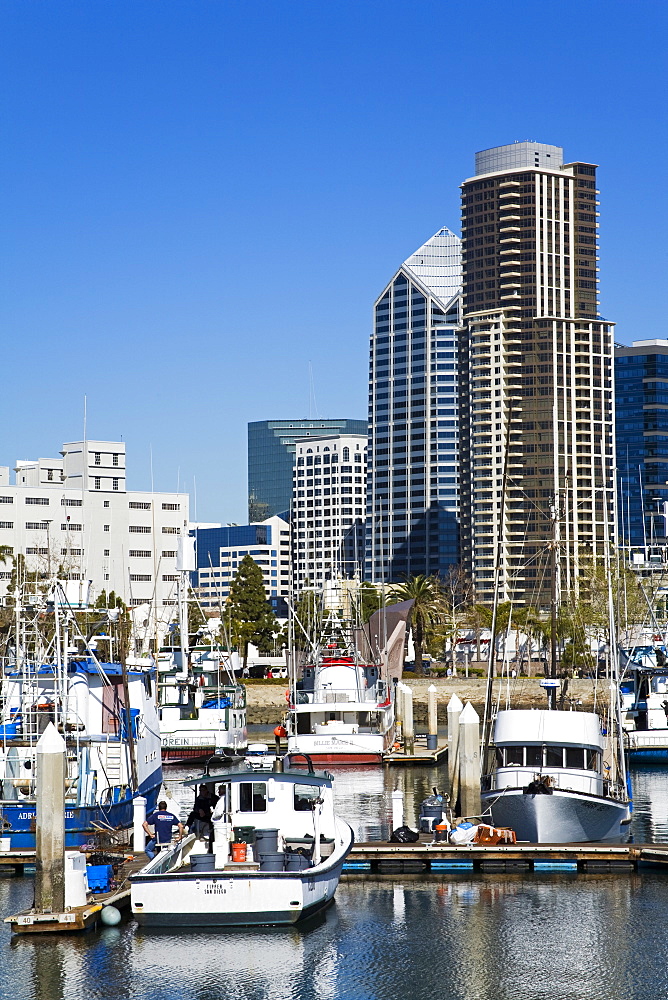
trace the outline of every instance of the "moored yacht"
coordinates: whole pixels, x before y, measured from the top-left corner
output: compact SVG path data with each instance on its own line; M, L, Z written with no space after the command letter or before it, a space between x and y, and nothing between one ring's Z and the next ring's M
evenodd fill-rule
M619 779L616 747L602 731L599 716L594 713L541 710L507 710L498 712L494 725L492 747L494 753L492 770L483 778L482 798L483 813L487 807L495 827L509 827L515 831L518 840L540 843L561 843L599 841L618 842L628 837L630 806L625 785Z

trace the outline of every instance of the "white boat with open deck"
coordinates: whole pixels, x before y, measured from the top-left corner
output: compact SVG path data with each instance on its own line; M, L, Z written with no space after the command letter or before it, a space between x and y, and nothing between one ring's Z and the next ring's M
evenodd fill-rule
M243 769L198 777L184 784L222 786L221 795L213 814L215 835L213 853L199 853L200 845L192 835L158 855L131 879L132 912L141 925L175 926L291 925L316 913L332 902L344 862L355 840L350 826L334 814L331 775L310 770L284 769L282 760L277 761L272 769ZM245 845L230 842L233 835Z
M378 764L392 747L395 737L394 683L401 675L406 624L411 601L378 610L365 625L355 623L352 618L330 613L322 622L319 637L311 643L310 656L299 669L292 663L285 725L289 753L307 754L316 762L326 764Z
M494 767L484 780L481 795L483 806L489 809L494 827L509 827L515 831L518 840L540 843L564 843L599 841L618 842L628 837L630 810L625 786L614 779L616 764L612 757L616 750L602 730L599 716L594 713L541 710L505 710L496 715L493 739L495 754Z

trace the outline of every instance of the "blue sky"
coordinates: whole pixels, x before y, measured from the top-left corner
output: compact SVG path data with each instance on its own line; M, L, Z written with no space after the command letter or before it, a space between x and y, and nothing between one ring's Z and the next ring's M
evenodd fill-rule
M88 400L88 437L126 440L130 488L150 487L152 454L155 489L197 484L198 519L244 522L246 515L246 422L317 414L308 392L311 362L318 416L365 417L368 340L372 302L401 261L444 224L459 231L459 182L472 174L474 151L526 138L565 146L566 157L600 163L602 315L617 322L618 341L666 335L661 292L666 273L666 6L657 2L495 3L290 0L51 2L5 0L0 7L0 323L3 361L0 400L0 464L47 455L82 435L84 394Z

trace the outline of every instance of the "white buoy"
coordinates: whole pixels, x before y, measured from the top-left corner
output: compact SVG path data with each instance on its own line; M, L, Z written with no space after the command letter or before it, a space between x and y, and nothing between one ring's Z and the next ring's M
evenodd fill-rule
M101 912L100 917L101 922L106 926L114 927L118 925L122 919L120 911L115 907L111 905L104 906Z
M136 853L144 852L145 848L146 834L143 825L146 819L146 810L147 800L142 796L136 796L133 801L133 851Z
M404 792L399 789L392 791L392 831L396 830L404 825Z
M49 723L36 745L36 864L35 909L43 913L62 913L65 908L65 872L64 868L66 752L66 743L53 724Z
M470 702L467 702L459 718L459 763L461 812L462 817L470 818L479 817L481 809L480 784L480 721L477 713Z

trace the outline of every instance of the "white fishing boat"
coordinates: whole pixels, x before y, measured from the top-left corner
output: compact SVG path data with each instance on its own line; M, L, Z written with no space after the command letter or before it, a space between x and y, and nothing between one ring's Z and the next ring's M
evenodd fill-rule
M126 657L125 664L99 661L92 643L79 631L73 613L66 608L63 588L56 584L40 605L16 609L17 656L4 669L0 723L0 816L3 838L8 838L10 850L35 849L36 781L36 744L47 725L52 722L65 739L67 751L67 780L65 810L65 846L79 847L104 830L111 832L132 827L134 797L143 795L150 809L155 806L162 779L155 681L155 665L151 659ZM117 619L112 609L107 631L113 634Z
M511 827L519 840L540 843L564 843L597 841L618 842L629 837L630 806L625 784L619 781L619 760L615 759L616 748L608 733L603 733L599 716L594 713L541 710L504 710L497 714L493 732L494 766L483 782L481 795L484 814L487 809L495 827Z
M309 765L309 771L284 769L280 759L272 769L243 769L199 777L184 784L215 786L221 794L214 812L215 843L212 853L201 853L201 844L191 835L160 854L130 879L132 912L139 924L151 926L177 926L289 925L313 915L331 903L339 881L343 864L355 840L350 826L334 814L331 775L315 773ZM234 832L243 843L230 843Z
M247 743L246 687L235 679L240 667L238 654L219 649L213 633L209 635L209 644L191 644L188 620L189 571L195 565L191 539L182 539L180 543L177 561L178 579L179 648L164 647L158 654L158 695L163 764L203 763L214 755L233 760L244 754Z
M285 723L288 753L307 754L316 762L326 764L374 764L380 762L393 745L395 737L394 681L401 677L406 621L411 603L406 602L375 612L370 622L363 626L330 613L323 623L320 637L311 643L310 656L300 669L291 668L290 687L286 693L288 708Z
M481 802L495 827L511 827L519 840L540 843L619 841L627 839L631 815L631 800L624 749L618 677L619 668L608 543L606 538L605 565L608 588L608 643L606 673L606 699L600 714L564 710L564 697L557 708L557 692L559 688L557 627L559 592L559 561L557 557L559 537L558 499L556 495L552 511L552 578L550 620L550 656L542 686L546 689L548 704L547 710L500 710L502 677L495 712L492 708L493 651L490 652L483 740ZM498 608L498 587L492 631Z
M631 761L642 763L664 764L668 762L668 668L665 646L646 645L620 651L624 667L620 686L622 723L626 736L627 751Z

